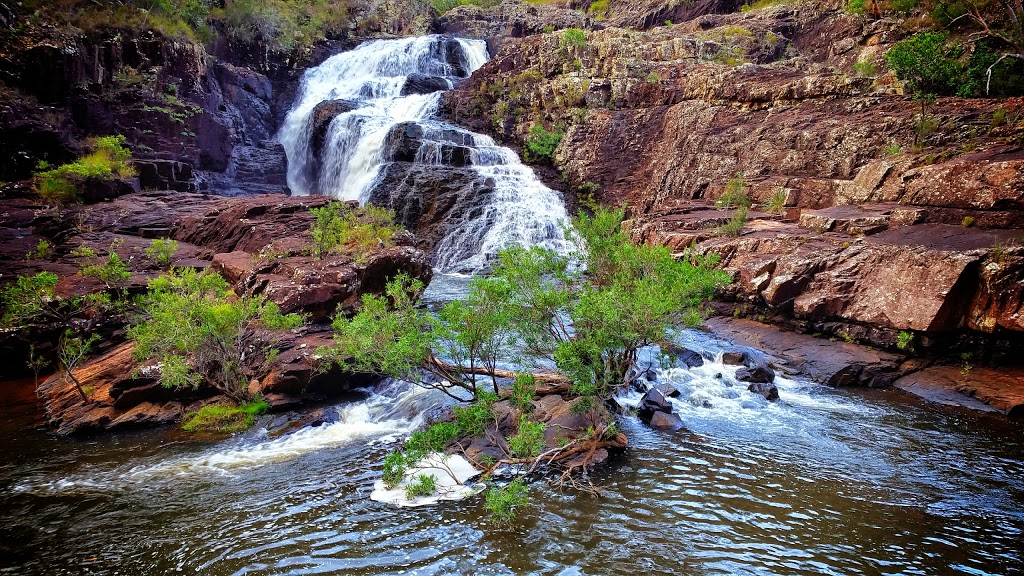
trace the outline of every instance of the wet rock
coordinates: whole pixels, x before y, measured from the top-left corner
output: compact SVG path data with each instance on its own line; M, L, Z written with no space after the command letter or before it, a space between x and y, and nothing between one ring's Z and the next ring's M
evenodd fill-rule
M310 145L313 158L320 158L328 135L328 130L331 123L337 116L357 109L361 105L354 101L339 99L323 101L315 107L310 119L311 125L311 134Z
M774 380L775 374L773 370L766 366L756 366L754 367L745 367L737 370L736 375L737 380L750 383L770 383Z
M408 76L406 81L401 90L401 95L418 94L428 94L434 92L447 90L452 87L445 78L418 73L413 73Z
M748 391L759 394L769 401L774 401L778 399L779 395L777 387L770 382L752 382L748 387Z
M728 351L723 353L722 358L722 363L728 365L745 365L747 362L747 354L744 352Z
M669 398L678 398L682 393L672 385L668 383L662 383L657 385L656 390L661 393L664 397Z
M662 344L662 351L666 354L675 358L676 364L691 368L703 366L704 360L700 353L671 343Z
M677 414L661 412L654 412L647 423L651 427L658 430L673 431L681 430L684 426L680 418Z
M670 401L657 389L653 389L645 393L640 402L637 409L637 415L642 422L649 423L654 414L659 412L668 413L672 413L673 409Z
M977 367L965 372L960 366L931 366L904 376L895 381L894 386L933 402L949 405L960 406L980 411L996 411L1014 418L1024 418L1024 367L1005 367L998 369Z

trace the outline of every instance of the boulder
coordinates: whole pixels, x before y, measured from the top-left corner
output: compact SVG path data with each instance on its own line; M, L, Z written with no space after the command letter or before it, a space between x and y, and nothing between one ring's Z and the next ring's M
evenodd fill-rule
M731 351L723 352L722 359L722 363L728 365L744 365L747 363L748 357L745 352Z
M684 426L680 418L677 414L661 412L654 412L647 423L651 427L655 429L675 432L683 428Z
M778 399L779 395L777 387L773 384L769 382L752 382L748 387L748 391L759 394L769 401L774 401Z
M736 375L737 380L744 382L755 383L769 383L773 382L775 375L774 371L770 368L766 366L756 366L754 367L745 367L737 370Z
M653 389L645 393L640 402L637 409L637 415L644 423L649 423L656 412L672 413L673 409L670 401L657 389Z
M676 365L691 368L703 366L704 360L701 354L692 350L670 343L662 344L662 352L675 358Z
M668 383L659 383L655 389L665 397L668 398L678 398L682 393L672 385Z
M439 76L433 76L420 73L413 73L408 76L401 90L401 95L418 94L428 94L434 92L449 90L452 86L448 80Z

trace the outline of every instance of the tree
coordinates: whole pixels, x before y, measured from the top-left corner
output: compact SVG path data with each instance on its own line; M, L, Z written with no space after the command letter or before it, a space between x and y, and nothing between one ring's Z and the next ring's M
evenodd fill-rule
M292 328L301 324L301 318L297 314L282 315L276 305L261 298L235 296L230 292L228 284L219 274L209 270L198 271L192 268L179 268L150 281L148 292L142 301L142 316L129 328L129 337L135 341L135 355L138 360L154 359L160 362L160 380L163 385L175 389L196 388L203 382L208 383L230 398L240 403L251 399L246 388L253 371L246 364L246 354L262 344L256 334L257 328L280 329Z
M964 79L964 67L959 59L962 54L962 50L947 44L948 32L926 32L917 34L896 44L886 52L884 57L888 66L904 84L907 91L920 101L921 111L915 134L915 145L929 131L924 129L929 124L927 118L927 104L934 101L937 95L955 94L959 85Z
M84 403L88 401L88 397L81 383L72 372L91 351L93 345L100 337L96 334L91 334L85 338L77 337L72 330L67 330L61 338L58 347L59 364L65 380L70 379L74 384Z
M974 44L976 51L980 46L985 50L992 49L995 53L984 69L985 83L985 95L989 94L992 73L1004 60L1013 59L1024 61L1024 3L1020 0L937 0L934 13L949 29L960 22L970 22L975 29L967 34L965 40L966 44Z
M582 250L571 259L545 249L513 247L501 252L490 278L474 278L465 299L448 304L435 316L414 306L423 284L402 275L389 282L385 296L365 295L360 312L353 319L338 315L334 320L336 346L323 352L352 370L380 372L442 390L459 399L471 400L477 393L476 374L490 375L493 390L497 391L497 379L514 377L513 373L496 369L500 356L511 357L513 343L519 348L515 358L520 365L553 364L577 394L606 396L623 383L640 347L663 340L671 326L700 322L699 307L718 286L728 281L728 274L713 269L717 258L692 255L676 261L666 248L632 244L621 230L622 210L598 209L592 217L582 214L573 221ZM470 398L453 392L453 388L469 391ZM551 381L551 374L541 374L539 379Z

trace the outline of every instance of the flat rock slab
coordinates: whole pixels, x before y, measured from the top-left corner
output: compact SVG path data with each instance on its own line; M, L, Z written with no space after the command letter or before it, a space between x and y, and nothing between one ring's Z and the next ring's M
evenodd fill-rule
M830 341L808 335L785 331L777 327L745 319L714 317L705 321L705 326L713 333L735 343L759 349L781 360L783 370L802 375L812 380L832 386L846 386L861 385L873 387L889 386L901 373L902 356L867 348L856 344Z
M894 383L895 387L917 395L927 400L947 405L961 406L976 410L988 412L997 412L1017 418L1024 417L1024 367L1013 367L996 369L984 368L974 368L965 372L959 366L932 366L902 377Z

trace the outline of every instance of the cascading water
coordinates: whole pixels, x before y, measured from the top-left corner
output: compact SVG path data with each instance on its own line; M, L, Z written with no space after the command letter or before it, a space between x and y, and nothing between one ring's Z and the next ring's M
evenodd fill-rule
M471 272L483 268L500 249L513 245L537 245L567 254L573 247L561 230L568 217L559 194L546 187L512 150L499 146L490 138L436 119L441 94L484 64L488 58L484 41L435 36L373 41L333 57L306 72L295 103L278 136L289 156L288 183L295 195L320 194L366 203L374 194L389 163L399 161L442 169L469 171L487 193L485 199L460 198L460 202L477 203L464 217L451 221L436 248L434 266L441 272ZM317 134L317 115L335 114L323 134Z

